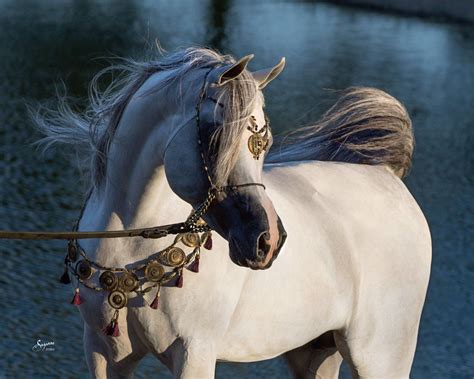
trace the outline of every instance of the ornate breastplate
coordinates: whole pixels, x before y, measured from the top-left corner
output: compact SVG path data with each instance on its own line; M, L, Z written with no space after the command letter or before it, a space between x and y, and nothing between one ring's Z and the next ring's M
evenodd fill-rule
M151 291L156 290L154 300L148 305L153 309L158 309L159 303L160 289L162 285L173 285L179 288L183 287L183 273L184 267L195 273L199 272L199 263L201 247L210 250L212 246L212 238L210 230L202 233L192 232L178 234L170 246L149 256L145 262L131 268L120 268L103 266L89 259L85 251L76 240L71 240L68 245L68 250L65 260L65 270L60 279L61 282L67 284L71 282L69 274L71 274L76 278L77 282L72 304L77 305L83 304L83 300L80 295L79 282L87 288L97 291L108 291L108 304L115 310L111 321L104 329L105 335L120 336L117 319L119 310L126 306L128 302L129 294L134 293L141 296ZM186 254L185 250L192 250Z

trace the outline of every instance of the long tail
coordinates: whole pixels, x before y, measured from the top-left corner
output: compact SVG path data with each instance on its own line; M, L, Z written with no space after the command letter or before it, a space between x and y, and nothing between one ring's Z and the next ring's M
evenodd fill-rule
M374 165L385 165L401 178L406 176L411 166L414 142L411 120L405 108L399 101L382 90L365 87L353 87L344 91L342 95L334 105L324 114L320 121L313 125L298 129L290 133L275 144L266 160L270 163L304 160L336 161Z

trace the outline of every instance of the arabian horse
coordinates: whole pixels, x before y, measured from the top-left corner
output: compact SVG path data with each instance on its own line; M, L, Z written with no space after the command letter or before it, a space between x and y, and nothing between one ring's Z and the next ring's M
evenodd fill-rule
M74 301L84 321L84 350L89 370L93 378L130 378L141 359L151 352L178 378L214 378L216 361L253 362L284 355L296 378L337 378L343 358L349 364L354 378L408 378L415 352L419 324L430 273L431 243L428 225L418 205L401 180L412 164L413 136L410 118L399 101L379 89L360 87L346 89L332 107L315 123L274 139L264 109L262 89L284 69L284 59L274 67L254 72L246 69L252 55L239 60L202 48L187 48L148 62L127 60L111 69L121 72L105 90L99 90L101 72L91 84L90 107L84 112L74 112L63 98L57 108L37 113L35 121L45 134L45 147L62 142L72 151L90 179L90 191L77 224L78 231L120 230L168 224L192 219L192 232L177 237L96 239L83 241L67 254L76 288ZM77 248L84 259L77 264ZM182 269L192 261L192 270Z

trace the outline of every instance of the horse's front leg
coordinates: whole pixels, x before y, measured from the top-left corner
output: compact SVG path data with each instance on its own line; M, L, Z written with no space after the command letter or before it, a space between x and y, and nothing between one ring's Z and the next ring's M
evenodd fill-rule
M84 334L83 338L84 350L87 364L90 374L92 378L107 378L107 359L106 346L96 333L90 329L86 322L84 325Z
M171 353L172 357L172 367L175 378L184 379L211 379L215 376L216 354L213 341L211 341L204 339L177 339L172 345L172 349Z
M136 345L132 347L129 342L128 336L124 333L119 337L113 337L105 336L93 329L85 322L84 325L84 351L89 371L92 378L102 379L123 378L132 378L134 370L142 358L146 355L146 351L142 348Z

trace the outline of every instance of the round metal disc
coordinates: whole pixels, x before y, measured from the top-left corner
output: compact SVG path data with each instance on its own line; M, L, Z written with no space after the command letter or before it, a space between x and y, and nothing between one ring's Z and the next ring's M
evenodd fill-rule
M110 305L111 306L116 309L120 309L126 306L128 299L126 295L121 291L119 290L115 290L110 293L108 297L108 301Z
M71 242L68 246L68 258L71 262L75 262L77 258L77 247L72 243Z
M85 280L89 279L92 275L92 269L90 263L84 260L80 260L76 265L75 270L80 279Z
M146 267L145 270L145 276L148 281L156 282L160 281L163 276L165 271L163 267L163 266L156 262L149 262Z
M171 247L166 251L165 255L165 259L168 265L175 267L179 266L183 264L186 257L186 256L183 250L177 247Z
M112 291L117 288L118 283L118 279L116 275L111 271L106 270L102 273L99 278L99 281L103 289L108 291Z
M132 273L128 272L126 272L120 276L119 281L119 288L123 290L125 292L130 292L134 290L138 287L138 279L136 275Z
M184 233L182 236L182 240L183 244L189 247L196 247L200 245L200 239L198 234L197 233L187 232L189 233Z
M264 140L262 136L256 133L250 136L248 142L248 147L250 151L253 155L255 157L259 157L262 152L264 151L265 145Z

